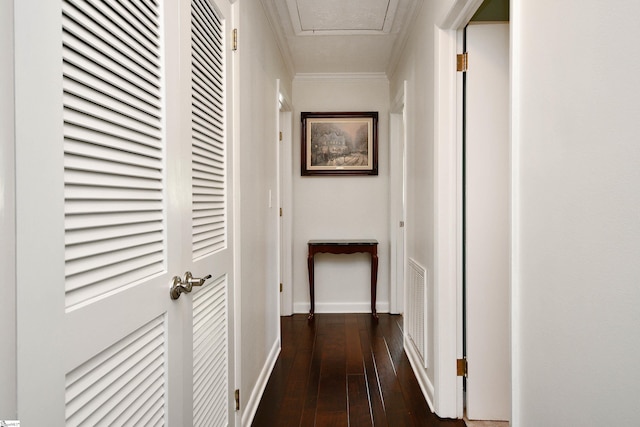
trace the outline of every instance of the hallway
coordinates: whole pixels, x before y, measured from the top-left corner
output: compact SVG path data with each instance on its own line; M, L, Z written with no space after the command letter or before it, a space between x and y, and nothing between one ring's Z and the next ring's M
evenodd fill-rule
M253 422L253 427L270 426L420 426L448 426L465 427L462 420L442 420L430 412L402 347L402 317L393 315L381 314L377 326L369 314L317 314L315 321L309 323L305 314L282 318L282 350L266 388Z

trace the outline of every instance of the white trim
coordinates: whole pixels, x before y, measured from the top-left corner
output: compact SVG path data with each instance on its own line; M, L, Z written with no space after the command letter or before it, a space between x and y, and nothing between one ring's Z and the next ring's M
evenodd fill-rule
M266 18L269 22L269 26L273 32L275 40L286 68L291 76L295 73L295 69L290 49L283 29L279 22L279 15L276 4L275 2L266 0L260 0L264 10ZM231 0L232 4L237 0Z
M390 313L397 314L403 313L405 308L404 294L405 290L406 264L406 236L399 238L399 221L406 221L406 214L404 205L406 186L406 128L405 111L406 95L408 82L406 80L397 92L391 105L389 122L390 136L390 217L390 293L389 297ZM398 254L400 245L402 245L402 259L398 263Z
M232 82L233 91L231 100L232 108L232 122L230 126L233 141L232 158L233 169L232 174L232 184L229 190L233 195L233 304L234 364L234 377L228 380L235 385L234 389L239 389L242 384L242 313L241 309L242 293L242 281L241 244L242 240L241 227L240 146L239 142L241 133L240 120L240 77L239 56L237 51L231 55L233 73ZM239 2L231 2L231 21L233 29L239 27ZM243 415L243 407L240 411L236 411L234 415L234 425L241 425L241 419Z
M457 74L455 66L455 56L457 52L457 30L465 26L484 0L455 0L449 9L438 22L435 31L435 68L436 72L434 109L436 113L434 135L435 140L436 222L435 231L436 235L435 284L434 290L435 304L434 323L435 337L434 360L435 411L440 417L453 418L461 418L462 382L458 379L454 362L461 350L458 346L461 319L460 315L459 298L461 274L460 252L461 208L459 200L462 173L459 163L460 142L457 137Z
M242 417L241 426L250 426L252 422L261 400L271 374L274 368L281 350L281 344L280 340L276 340L273 345L252 391L246 405L242 412Z
M434 399L435 389L433 384L429 379L426 371L422 366L421 358L417 353L409 338L404 334L404 348L413 370L419 385L431 411L435 412L433 403Z
M283 164L281 160L281 144L279 136L281 134L280 111L280 79L276 79L275 120L275 133L273 136L274 140L276 167L276 193L275 197L276 201L275 205L276 211L276 254L276 282L273 287L276 294L277 313L276 324L279 324L279 318L282 314L283 307L282 300L282 292L279 287L283 285L283 280L282 276L283 272L282 263L285 258L282 251L284 246L283 242L282 227L282 218L279 213L282 206L282 173L281 168ZM278 327L277 336L279 342L281 339L281 328ZM269 208L272 208L271 189L269 192Z
M519 274L520 268L520 220L522 216L520 212L520 151L521 142L520 133L520 117L518 113L520 104L520 89L523 85L519 66L521 62L520 55L521 35L520 28L522 7L520 1L513 1L510 7L510 41L511 111L511 192L511 246L510 250L511 258L510 280L511 284L510 304L511 330L510 336L511 342L511 414L510 419L512 427L524 424L521 418L521 360L520 351L522 347L518 331L522 330L520 296L521 283Z
M16 250L15 234L16 230L15 205L15 137L14 126L15 122L14 111L14 51L13 0L0 0L0 8L3 12L0 16L0 95L0 155L0 234L2 238L2 244L0 248L0 268L3 278L0 288L2 303L0 307L0 323L2 327L0 331L0 358L3 362L0 366L0 416L9 419L17 419L16 304L16 260L15 256Z
M434 287L435 309L434 317L435 347L434 382L437 390L435 402L436 412L441 417L454 418L458 416L457 403L457 376L454 362L457 356L457 294L458 272L457 253L459 236L457 232L457 220L459 208L457 201L457 189L460 184L457 166L456 119L456 74L455 65L456 31L435 28L436 49L435 106L436 115L434 132L436 168L435 175L436 222L435 229L435 269L434 273L436 286Z
M456 358L462 358L464 355L463 347L464 343L464 325L463 318L464 314L463 303L464 299L463 290L463 257L464 253L463 230L463 225L464 217L462 208L463 204L464 191L463 184L463 113L463 73L456 73L456 122L457 178L458 180L456 202L458 206L456 220L457 225L456 230L458 234L456 255L457 261L456 266L458 274L456 287L457 297L457 302L456 319L459 319L456 334L457 347ZM457 408L458 418L462 418L464 415L465 398L463 377L457 377ZM464 37L464 29L460 29L456 31L456 53L462 53Z
M483 2L485 0L455 0L451 7L443 17L438 22L438 27L445 29L450 29L455 30L464 28L471 19Z
M278 142L281 169L278 174L280 185L280 206L283 210L283 215L280 219L281 227L281 246L280 250L281 258L281 266L280 279L283 286L283 290L279 297L281 306L279 312L281 316L287 316L293 314L293 278L292 255L291 255L293 244L292 239L293 187L292 189L293 171L293 160L292 156L293 150L292 138L293 116L292 111L286 111L289 104L284 100L282 109L279 113L279 128L282 133L282 141Z
M354 80L363 80L367 79L374 80L382 80L388 83L388 76L384 73L374 72L376 73L297 73L294 78L294 81L326 80L351 82Z
M334 302L320 302L315 301L315 313L371 313L371 301L361 302L352 302L348 303ZM294 314L309 313L309 302L294 302ZM376 304L376 313L389 313L389 303L377 301Z

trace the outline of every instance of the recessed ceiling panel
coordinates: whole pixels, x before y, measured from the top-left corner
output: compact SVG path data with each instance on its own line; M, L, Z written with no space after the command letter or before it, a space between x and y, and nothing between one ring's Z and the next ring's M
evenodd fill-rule
M395 12L397 0L289 0L288 2L294 27L301 32L310 32L363 31L383 32L389 28Z

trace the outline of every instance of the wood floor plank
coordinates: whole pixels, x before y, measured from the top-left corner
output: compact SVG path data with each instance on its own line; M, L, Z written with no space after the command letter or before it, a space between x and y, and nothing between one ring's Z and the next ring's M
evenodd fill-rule
M387 418L391 424L398 427L407 426L413 426L413 421L405 402L401 387L397 378L393 363L389 353L387 345L383 337L375 337L372 342L374 358L382 392L383 401Z
M369 392L370 404L375 427L385 427L389 425L387 419L383 402L381 389L373 357L373 351L371 343L371 339L368 330L360 330L360 334L367 385Z
M351 316L345 319L346 356L346 371L347 375L351 375L364 374L364 369L362 349L360 341L360 335L358 329L358 321L356 317Z
M298 425L301 418L304 407L307 387L309 379L309 375L297 374L299 375L291 375L288 381L280 407L278 415L278 419L285 425ZM311 340L302 333L297 338L298 344L296 353L291 366L291 371L302 373L309 372L312 362L315 337Z
M347 375L348 399L348 411L349 427L369 427L373 426L373 422L366 379L364 374L360 374L356 375Z
M315 426L320 427L349 427L348 420L345 413L340 411L341 412L328 412L318 413Z
M346 392L346 348L345 350L346 337L344 329L344 323L337 322L327 324L325 330L327 335L318 336L318 341L322 347L315 350L321 352L321 362L319 385L318 390L317 417L322 413L329 413L344 412L346 418L347 411L346 404L347 399Z

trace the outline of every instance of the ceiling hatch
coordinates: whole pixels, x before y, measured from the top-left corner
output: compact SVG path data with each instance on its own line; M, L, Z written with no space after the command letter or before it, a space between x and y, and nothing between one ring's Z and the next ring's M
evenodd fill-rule
M398 4L398 0L305 0L286 0L294 31L298 35L381 34L390 33Z

